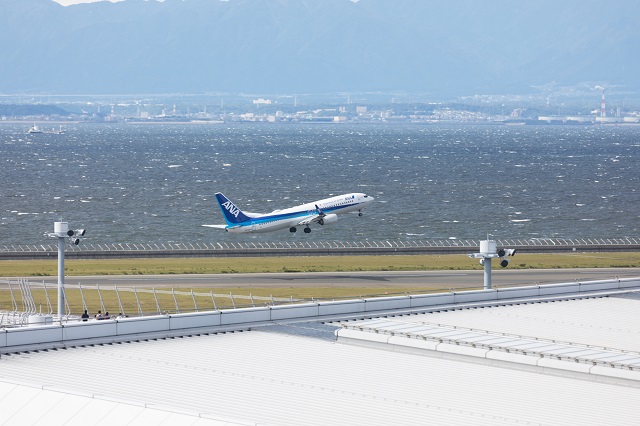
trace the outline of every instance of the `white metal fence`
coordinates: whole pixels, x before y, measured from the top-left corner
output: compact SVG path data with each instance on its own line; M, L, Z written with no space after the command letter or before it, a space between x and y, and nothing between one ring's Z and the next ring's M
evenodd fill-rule
M65 320L78 320L85 309L93 316L99 311L104 316L139 316L169 313L180 313L279 305L300 302L304 300L292 297L257 296L251 293L242 295L229 293L182 291L173 288L166 289L108 286L73 284L64 284L65 299ZM0 279L0 292L4 293L0 303L0 327L27 325L32 315L54 315L57 301L57 285L23 279ZM74 299L71 306L69 300Z
M107 244L87 243L83 242L81 246L67 245L65 251L174 251L187 250L191 251L206 250L270 250L285 249L289 250L302 249L347 249L412 248L461 247L476 248L479 244L479 240L467 239L436 239L432 240L403 241L399 240L369 241L350 242L346 241L322 242L255 242L175 243L152 243L148 244L132 243L115 243ZM626 237L622 238L576 238L572 239L552 238L512 239L497 240L498 246L565 247L614 246L629 246L640 245L640 237ZM40 245L6 245L0 246L0 252L57 252L57 244L44 244Z

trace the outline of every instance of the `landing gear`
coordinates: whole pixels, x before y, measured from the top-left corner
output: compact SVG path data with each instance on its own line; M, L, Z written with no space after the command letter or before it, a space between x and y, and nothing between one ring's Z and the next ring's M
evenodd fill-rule
M358 217L359 215L360 217L364 215L363 214L359 209L358 213Z
M293 233L297 232L297 228L295 227L290 227L289 230L292 234ZM308 233L307 234L311 232L311 228L307 227L306 227L303 229L304 233Z

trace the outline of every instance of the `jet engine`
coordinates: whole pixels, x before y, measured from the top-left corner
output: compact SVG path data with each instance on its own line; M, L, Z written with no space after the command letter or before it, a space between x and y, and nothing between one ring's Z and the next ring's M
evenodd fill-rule
M320 225L324 225L334 223L338 221L338 216L335 214L327 214L318 222Z

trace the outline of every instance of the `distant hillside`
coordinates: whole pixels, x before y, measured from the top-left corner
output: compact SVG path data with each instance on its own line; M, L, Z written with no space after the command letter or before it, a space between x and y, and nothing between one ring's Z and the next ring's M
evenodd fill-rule
M594 1L590 0L485 1L471 0L363 0L354 3L348 0L167 0L163 2L128 0L118 3L95 3L64 7L50 0L0 0L0 93L82 93L86 94L220 92L290 93L361 91L400 91L455 95L459 94L521 92L530 90L531 86L550 83L573 84L585 81L621 85L630 90L639 90L640 51L640 2L633 0Z
M54 115L65 116L70 114L63 109L56 106L48 105L22 105L4 104L0 104L0 116L18 117L25 116Z

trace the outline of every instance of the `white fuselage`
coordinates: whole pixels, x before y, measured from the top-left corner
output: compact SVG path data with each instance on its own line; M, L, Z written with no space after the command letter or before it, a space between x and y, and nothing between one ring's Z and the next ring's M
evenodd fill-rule
M335 221L337 215L361 210L366 207L373 201L374 198L362 193L351 193L341 195L312 202L281 210L276 210L267 214L257 215L251 214L251 220L235 225L229 226L226 228L228 232L237 233L257 233L270 232L283 229L288 229L298 227L308 227L309 224L314 222L319 223L319 212L326 218L330 218L327 223Z

